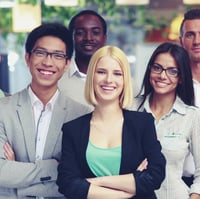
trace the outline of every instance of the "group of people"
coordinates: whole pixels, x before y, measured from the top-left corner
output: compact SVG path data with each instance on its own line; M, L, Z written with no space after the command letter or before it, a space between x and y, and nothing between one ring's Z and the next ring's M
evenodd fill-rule
M141 89L137 96L133 96L132 80L129 63L125 53L119 47L106 45L107 39L107 28L105 20L94 11L86 10L80 12L72 18L69 24L69 28L57 23L49 23L41 25L29 33L25 45L25 60L32 76L31 82L24 90L0 100L1 113L0 118L0 199L8 199L45 199L51 198L84 199L99 199L103 198L116 199L130 198L141 199L200 199L200 134L200 110L196 106L200 106L200 9L195 9L187 12L182 23L180 33L180 44L168 42L161 44L156 48L148 62ZM187 177L193 175L193 179L189 182ZM192 162L186 159L192 157Z

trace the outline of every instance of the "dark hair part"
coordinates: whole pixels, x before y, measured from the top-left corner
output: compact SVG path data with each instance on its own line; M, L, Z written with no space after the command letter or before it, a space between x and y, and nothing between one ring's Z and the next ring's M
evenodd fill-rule
M180 29L180 34L183 35L183 26L185 21L188 20L200 19L200 9L192 9L188 11L184 14L184 18L181 24Z
M68 27L71 33L73 33L74 29L74 25L77 18L84 15L92 15L97 17L100 21L102 25L104 35L108 34L107 33L107 26L106 22L103 17L96 12L92 10L85 10L81 11L77 14L71 18L70 22Z
M166 43L161 44L156 48L151 57L148 63L146 71L144 77L141 89L137 97L142 94L142 93L144 89L143 99L139 107L138 106L138 110L141 108L145 101L148 95L154 92L153 88L150 82L150 78L151 68L152 64L154 64L155 60L159 54L165 53L169 53L174 59L178 67L179 72L180 84L179 82L176 88L176 93L185 104L190 105L194 105L194 91L193 87L192 74L190 64L190 59L188 54L186 50L182 47L177 44L172 43L168 42L164 42Z
M25 48L26 52L30 54L33 49L34 46L38 39L45 36L51 36L56 37L60 39L65 43L66 47L66 53L69 60L72 56L73 50L73 42L72 37L68 29L64 25L57 23L45 23L47 24L43 24L37 27L30 32L28 36L25 44Z

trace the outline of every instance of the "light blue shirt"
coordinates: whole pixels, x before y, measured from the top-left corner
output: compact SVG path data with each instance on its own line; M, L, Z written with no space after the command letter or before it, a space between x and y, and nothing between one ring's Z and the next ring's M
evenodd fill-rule
M179 198L184 199L189 199L189 193L196 193L200 194L200 130L200 109L193 106L189 106L185 104L179 97L177 97L171 110L165 115L157 121L155 121L155 125L157 133L157 136L162 146L162 151L167 161L166 168L166 177L161 186L156 192L158 199L175 199ZM182 180L183 167L185 158L190 152L193 154L195 163L195 180L189 191L189 189ZM154 116L150 108L149 103L149 95L143 106L144 110L150 113Z

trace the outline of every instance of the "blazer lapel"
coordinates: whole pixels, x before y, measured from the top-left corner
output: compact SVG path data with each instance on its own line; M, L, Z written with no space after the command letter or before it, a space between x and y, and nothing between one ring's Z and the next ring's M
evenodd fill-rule
M49 127L45 146L43 156L44 159L51 157L56 144L59 144L61 148L62 131L61 130L62 126L65 122L66 112L66 105L65 98L61 95L59 93L58 99L57 99L53 109L52 116Z
M28 90L26 89L19 93L19 94L16 111L18 115L19 121L21 125L25 140L25 142L29 158L31 162L34 162L35 160L35 150L36 152L35 143L35 131L34 120L31 105L30 98L28 94Z

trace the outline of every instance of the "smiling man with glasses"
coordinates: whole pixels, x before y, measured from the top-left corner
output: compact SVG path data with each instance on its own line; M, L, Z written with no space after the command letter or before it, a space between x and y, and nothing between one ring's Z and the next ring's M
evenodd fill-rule
M36 28L28 35L25 46L26 51L25 56L26 63L32 76L31 82L27 88L13 95L0 100L0 107L1 111L0 120L0 198L5 199L9 198L16 199L26 199L30 198L39 199L64 199L63 195L58 192L58 188L55 182L57 178L57 167L59 163L61 154L61 146L62 134L61 129L64 123L90 111L82 105L63 95L59 90L57 86L58 81L69 66L73 50L73 42L70 34L67 28L60 24L54 23L48 23L40 26Z
M68 58L69 57L65 54L58 52L50 52L40 49L35 49L30 52L32 53L38 58L46 58L50 55L51 58L55 61L64 60Z

